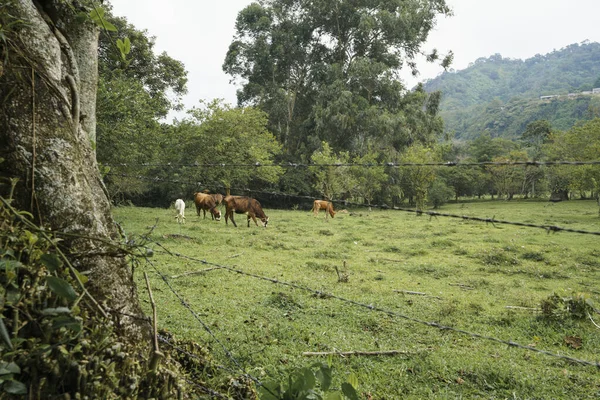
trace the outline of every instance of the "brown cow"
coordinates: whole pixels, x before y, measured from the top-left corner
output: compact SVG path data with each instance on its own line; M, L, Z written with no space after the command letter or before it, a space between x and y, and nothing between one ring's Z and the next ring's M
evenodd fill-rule
M314 216L317 216L320 210L325 210L325 218L326 220L329 214L333 218L336 213L334 210L333 205L331 202L324 200L315 200L313 206L312 210L314 214Z
M200 216L200 210L203 210L204 214L204 218L206 218L206 210L209 210L213 219L220 221L221 217L221 212L217 209L217 205L212 195L207 194L199 192L195 192L194 195L194 200L196 207L197 215Z
M226 209L225 220L227 225L228 221L229 217L236 228L237 226L233 217L233 213L242 214L246 214L247 216L248 228L250 225L250 219L252 219L258 227L258 224L256 218L260 219L264 227L266 228L268 223L268 218L264 213L260 204L256 199L242 196L234 196L228 195L223 200L225 203Z

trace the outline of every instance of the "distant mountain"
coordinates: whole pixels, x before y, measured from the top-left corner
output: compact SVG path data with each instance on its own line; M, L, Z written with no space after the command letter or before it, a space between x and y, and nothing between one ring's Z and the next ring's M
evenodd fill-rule
M439 90L442 94L440 113L445 122L445 131L461 139L474 139L487 129L492 137L519 138L529 122L541 119L547 119L555 129L564 130L571 128L577 121L591 119L600 115L600 94L591 94L592 89L600 86L600 43L584 42L580 44L573 44L545 55L537 55L526 60L503 58L500 54L478 59L466 69L446 72L424 83L424 89L429 92Z

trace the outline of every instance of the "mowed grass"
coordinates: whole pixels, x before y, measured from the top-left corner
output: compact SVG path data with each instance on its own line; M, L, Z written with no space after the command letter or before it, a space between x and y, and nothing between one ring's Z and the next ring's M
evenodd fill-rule
M399 211L355 209L325 221L323 212L316 218L306 211L264 209L270 220L267 228L246 225L245 215L236 215L237 227L197 216L188 202L186 225L177 225L174 210L129 207L115 208L114 215L128 235L143 234L157 223L150 237L172 251L207 263L165 254L156 244L147 244L156 250L152 262L197 316L188 310L149 264L141 268L148 272L158 308L159 325L177 337L196 341L209 348L218 363L240 373L237 363L260 380L275 378L286 382L288 370L328 359L303 356L303 352L330 351L406 351L402 356L332 356L335 385L354 373L359 379L358 391L375 399L478 398L593 398L600 396L600 369L451 330L441 330L423 322L433 322L460 330L591 362L600 359L600 330L587 318L544 318L540 312L510 307L539 308L542 301L555 293L565 298L581 292L600 309L600 236L563 232L549 234L543 229L484 223L444 217L432 218ZM572 201L560 203L487 201L453 204L443 207L439 212L600 232L599 208L593 201ZM214 269L201 274L172 277L220 265L297 286L284 285L223 269ZM150 307L140 267L136 271L140 299L149 315ZM581 339L581 346L573 345L572 337ZM318 290L336 297L314 293ZM367 308L371 305L386 312Z

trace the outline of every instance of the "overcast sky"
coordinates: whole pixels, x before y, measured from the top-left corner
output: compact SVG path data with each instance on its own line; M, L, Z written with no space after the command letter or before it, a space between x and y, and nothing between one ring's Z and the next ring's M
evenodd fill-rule
M526 59L538 54L545 54L571 44L585 41L600 42L600 32L597 21L600 10L600 0L446 0L454 12L453 16L440 19L423 50L437 48L443 56L451 49L455 55L452 69L461 70L477 59L499 53L504 57ZM236 104L236 88L221 68L229 45L233 39L235 20L239 11L253 2L249 0L111 0L114 14L126 17L137 29L146 29L150 35L156 37L155 53L166 51L170 56L183 62L188 72L188 94L183 98L186 109L197 105L199 100L225 99L229 103ZM419 80L436 77L442 69L421 62ZM417 81L407 75L404 80L412 87Z

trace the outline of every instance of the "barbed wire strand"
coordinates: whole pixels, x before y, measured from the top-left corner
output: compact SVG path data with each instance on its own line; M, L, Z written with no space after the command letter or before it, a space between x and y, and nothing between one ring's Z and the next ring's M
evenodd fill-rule
M256 382L258 384L261 382L256 378L247 373L243 367L233 355L222 342L218 339L214 333L210 328L200 317L187 302L173 287L170 282L164 274L155 266L153 262L146 258L147 263L150 264L155 271L161 278L180 302L193 316L203 327L208 334L212 337L215 342L219 344L229 359L235 364L238 369L244 373L244 375ZM151 241L155 244L157 242Z
M369 204L350 202L343 200L335 200L334 198L333 203L343 204L347 206L359 207L363 208L368 207L380 209L386 209L411 213L418 215L427 215L431 217L445 217L493 224L500 224L543 229L549 233L564 232L600 236L600 231L590 231L579 229L567 228L554 225L541 225L529 223L508 221L509 220L500 220L493 218L485 218L423 210L418 210L410 208L391 206L384 204ZM229 189L239 193L252 193L273 196L301 199L309 201L319 200L319 198L313 196L299 195L295 195L272 191L262 191L245 188L238 188L232 187ZM226 187L220 184L208 185L203 185L199 182L172 180L168 180L161 178L151 178L140 176L132 176L120 174L112 174L141 180L158 181L176 183L189 183L198 184L202 186L225 188Z
M600 165L600 160L584 161L573 161L560 160L556 161L493 161L471 162L452 161L446 162L425 162L421 163L409 162L360 163L297 163L293 162L283 163L262 163L258 162L252 163L193 163L189 164L183 163L122 163L104 164L108 167L165 167L174 168L178 167L211 168L249 168L268 167L291 168L309 168L332 167L361 167L365 168L382 167L390 167L394 168L403 167L435 166L444 167L452 167L463 166L467 167L482 166L542 166L565 165Z
M475 338L486 340L529 351L583 365L596 367L600 370L600 360L596 362L578 359L573 357L557 354L551 352L520 344L513 341L509 341L482 334L474 333L464 330L440 324L436 322L427 321L412 317L392 311L370 304L365 304L354 300L348 299L329 293L317 290L293 283L267 277L230 267L209 262L175 252L170 251L165 246L158 242L148 238L148 240L160 247L163 251L169 255L208 265L220 267L222 269L242 275L297 289L304 291L310 292L320 297L332 298L356 306L379 312L395 317L444 331L450 331Z

